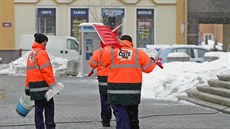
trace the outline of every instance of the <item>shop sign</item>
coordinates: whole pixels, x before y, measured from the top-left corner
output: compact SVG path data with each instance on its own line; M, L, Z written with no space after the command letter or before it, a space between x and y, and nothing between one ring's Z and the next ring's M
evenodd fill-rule
M3 22L2 25L2 27L11 27L12 26L11 22Z

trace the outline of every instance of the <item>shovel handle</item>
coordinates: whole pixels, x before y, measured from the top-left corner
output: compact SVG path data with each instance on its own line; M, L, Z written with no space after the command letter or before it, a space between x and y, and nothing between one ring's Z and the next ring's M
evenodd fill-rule
M93 69L88 73L88 77L89 77L94 73L94 69Z

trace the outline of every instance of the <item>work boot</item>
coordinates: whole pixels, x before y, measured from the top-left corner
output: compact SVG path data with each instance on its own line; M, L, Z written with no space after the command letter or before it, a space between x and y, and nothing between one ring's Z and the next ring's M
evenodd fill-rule
M106 121L102 121L102 126L106 127L110 127L110 122Z

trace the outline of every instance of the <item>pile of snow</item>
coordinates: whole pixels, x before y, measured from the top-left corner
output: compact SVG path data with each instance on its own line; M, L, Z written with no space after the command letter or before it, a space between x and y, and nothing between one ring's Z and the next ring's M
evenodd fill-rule
M185 90L190 89L190 88L194 89L200 84L207 84L207 81L211 79L218 79L216 75L230 75L230 53L218 52L211 52L213 53L209 54L214 56L216 54L219 59L211 62L198 63L190 62L175 62L167 63L163 64L164 68L165 69L159 69L161 68L157 67L151 73L147 74L143 74L142 96L144 98L166 99L172 100L176 100L176 96L181 95L186 95Z
M29 52L28 53L23 55L23 56L16 60L11 62L12 63L0 65L0 74L11 75L13 75L20 76L18 75L25 76L26 66L27 59ZM67 65L68 60L64 58L59 57L55 57L49 54L49 55L55 76L60 75L62 75L66 73Z
M206 52L204 56L207 57L214 57L221 58L221 57L223 54L223 52L207 52L207 54Z
M166 57L190 57L184 52L176 52L172 53L168 53L170 54Z

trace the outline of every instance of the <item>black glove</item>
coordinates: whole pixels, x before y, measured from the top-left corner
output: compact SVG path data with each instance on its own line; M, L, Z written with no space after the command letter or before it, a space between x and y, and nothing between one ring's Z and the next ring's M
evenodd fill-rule
M30 92L29 89L25 89L25 94L28 96L30 96Z
M155 62L155 59L152 57L149 58Z

